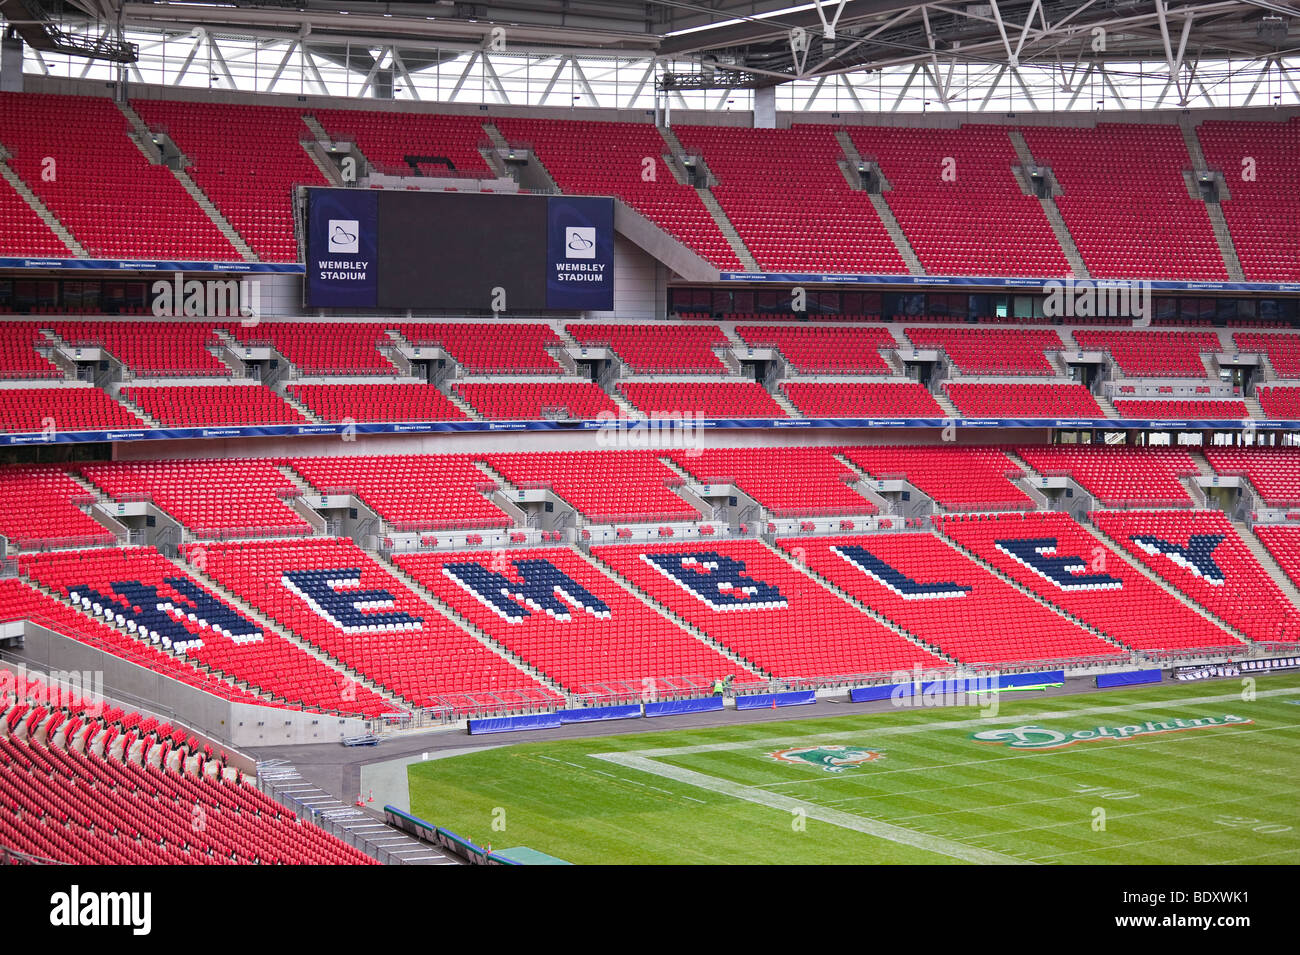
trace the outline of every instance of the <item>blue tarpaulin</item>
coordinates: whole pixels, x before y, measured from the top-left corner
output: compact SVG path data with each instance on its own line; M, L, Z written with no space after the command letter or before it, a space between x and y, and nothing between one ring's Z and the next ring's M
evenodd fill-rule
M724 706L722 697L709 697L704 698L657 702L645 704L645 717L654 717L721 710Z
M519 716L478 719L472 719L468 721L469 734L474 735L542 729L559 727L562 723L558 713L545 713Z
M561 723L572 723L633 718L641 718L641 704L622 705L558 710Z
M736 698L736 710L747 710L798 705L807 705L815 703L815 691L810 690L740 696Z

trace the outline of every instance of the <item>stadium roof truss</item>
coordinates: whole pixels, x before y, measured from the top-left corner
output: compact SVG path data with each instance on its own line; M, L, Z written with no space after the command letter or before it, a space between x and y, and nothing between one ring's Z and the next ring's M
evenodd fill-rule
M772 90L779 109L793 111L988 112L1278 106L1300 104L1300 43L1288 39L1296 8L1267 0L1037 0L907 3L896 0L815 0L795 5L764 0L503 0L484 4L446 0L386 4L372 0L155 0L0 0L0 13L19 28L14 9L32 10L87 46L115 41L139 49L133 63L29 46L26 70L55 76L118 78L163 85L448 102L630 108L751 109L758 90Z

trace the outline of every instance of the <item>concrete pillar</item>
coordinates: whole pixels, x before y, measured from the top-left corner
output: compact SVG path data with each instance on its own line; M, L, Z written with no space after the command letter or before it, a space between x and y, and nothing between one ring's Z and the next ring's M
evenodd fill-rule
M767 86L755 90L754 99L754 119L753 126L757 129L776 129L776 86Z
M23 92L23 42L13 29L9 28L0 39L0 92Z

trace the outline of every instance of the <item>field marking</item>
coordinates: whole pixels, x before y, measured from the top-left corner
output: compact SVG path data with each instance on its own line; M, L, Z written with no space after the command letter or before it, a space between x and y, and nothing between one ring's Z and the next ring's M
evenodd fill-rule
M806 816L840 827L971 863L986 864L1029 864L1026 860L881 822L790 797L745 786L697 772L661 763L637 753L615 753L589 754L594 758L666 778L712 792L791 813L799 810Z
M1255 799L1266 799L1293 794L1294 790L1289 788L1269 793L1256 793L1188 805L1146 809L1130 812L1112 811L1108 810L1108 823L1117 820L1127 820L1141 816L1183 812L1191 812L1211 807L1245 802ZM1075 826L1081 824L1076 820L1062 821L1010 830L993 830L970 837L977 840L991 839L997 837L1057 828L1068 825ZM1224 831L1229 831L1229 827L1224 827Z
M1023 723L1034 721L1098 715L1120 712L1233 702L1244 703L1240 693L1190 698L1172 697L1166 700L1126 704L1119 704L1037 713L943 721L838 731L799 737L800 742L841 739L848 737L908 735L913 733L984 726ZM649 758L744 749L790 743L790 735L738 741L636 750L638 754ZM1256 691L1256 699L1296 693L1298 687Z
M828 806L769 791L762 786L779 784L746 785L658 761L656 757L752 749L789 742L788 736L678 747L665 747L642 750L586 754L594 758L770 808L794 812L843 828L964 861L981 864L1038 864L1037 859L1026 859L838 810ZM893 736L944 730L1129 712L1245 701L1239 693L1187 698L1175 697L1157 701L1108 705L1038 713L964 719L849 730L803 736L800 741L832 740L864 735ZM1296 693L1295 687L1256 691L1255 700ZM1036 857L1045 860L1078 852ZM806 782L828 776L789 782ZM917 770L888 770L884 772L900 772ZM879 774L867 774L864 780Z
M1296 853L1300 856L1300 848L1291 848L1262 853L1230 859L1220 863L1222 865L1229 865L1283 854Z
M851 775L827 775L753 785L757 788L776 786L802 785L808 783L855 781L867 782L885 775L914 773L968 766L996 766L1015 760L1069 755L1079 752L1099 754L1117 752L1117 747L1110 746L1081 750L1071 747L1034 751L1016 751L1015 755L885 770L873 768L868 772ZM1071 773L1052 773L1041 776L1019 777L1001 777L997 779L932 789L874 793L834 800L826 804L887 796L918 795L948 789L1001 784L1055 777ZM1113 742L1128 744L1125 749L1159 745L1195 739L1207 741L1218 737L1208 735L1204 737L1183 737L1169 736L1153 740L1134 741L1137 737ZM1249 724L1239 724L1232 736L1292 729L1300 729L1300 724L1282 724L1277 726L1246 728ZM1223 758L1177 753L1182 758L1219 763L1224 762ZM1082 769L1070 771L1076 773L1085 773L1091 770Z
M1234 831L1221 826L1214 829L1207 830L1117 844L1064 851L1035 857L1035 861L1042 859L1052 859L1117 849L1121 849L1191 838L1195 838L1215 834L1225 834Z
M538 758L576 768L585 773L597 773L632 785L657 791L675 798L679 798L703 804L705 801L684 794L676 793L635 780L630 779L612 774L566 760L541 754L535 754Z
M1092 772L1086 769L1027 777L1010 777L926 790L871 793L828 801L823 805L834 806L863 801L942 792L955 789L1045 780L1062 780L1074 775ZM1247 803L1253 800L1265 800L1292 794L1293 790L1284 789L1269 793L1252 792L1245 795L1186 805L1170 805L1133 811L1122 810L1118 802L1108 817L1113 820L1127 820L1142 816L1189 812L1236 803ZM1084 799L1091 793L1068 793L1060 796L992 806L977 806L887 817L876 816L872 817L892 824L911 819L924 819L942 816L1010 809L1025 805L1074 798ZM1078 819L1013 829L991 830L964 836L951 833L951 837L976 844L1001 837L1079 825ZM1187 786L1186 779L1155 783L1143 782L1140 797L1160 798L1153 793ZM1070 750L1062 749L1035 754L1031 753L992 761L996 764L1005 760L1068 754ZM1275 730L1296 729L1298 725L1290 724L1276 727L1241 728L1240 733L1263 733ZM1260 775L1273 775L1291 771L1289 767L1261 770L1252 767L1252 771ZM1174 742L1173 737L1132 744L1135 746L1154 746ZM1179 757L1223 763L1222 758L1195 756L1189 754L1176 753ZM867 783L881 773L873 772L852 778ZM914 772L939 767L928 766L890 771L896 773ZM1097 851L1093 849L1081 849L1076 852ZM1132 842L1125 845L1135 846L1143 843ZM977 761L987 765L989 760ZM1113 747L1106 752L1117 752Z

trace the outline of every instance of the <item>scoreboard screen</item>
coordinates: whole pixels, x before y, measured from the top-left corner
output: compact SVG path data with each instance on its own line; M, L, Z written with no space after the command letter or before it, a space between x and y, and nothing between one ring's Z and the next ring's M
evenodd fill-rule
M308 190L305 305L314 308L361 309L442 309L504 312L548 310L609 310L613 308L613 202L609 198L312 188Z

